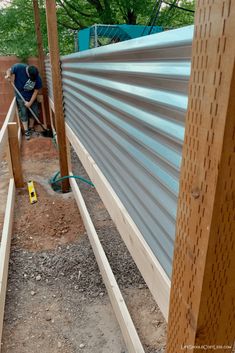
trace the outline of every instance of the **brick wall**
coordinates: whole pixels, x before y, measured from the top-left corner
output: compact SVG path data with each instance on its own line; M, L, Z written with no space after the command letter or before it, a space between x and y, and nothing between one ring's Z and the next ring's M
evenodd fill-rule
M16 57L12 56L0 56L0 127L1 127L5 118L11 102L13 98L14 95L12 86L7 82L4 78L6 71L6 70L19 61ZM37 58L31 58L28 60L28 64L38 66L38 62Z

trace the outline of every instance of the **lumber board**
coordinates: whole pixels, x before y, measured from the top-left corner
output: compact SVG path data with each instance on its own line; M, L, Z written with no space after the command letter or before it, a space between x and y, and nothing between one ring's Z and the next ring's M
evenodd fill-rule
M12 177L9 182L8 194L7 199L5 214L2 233L0 252L0 343L1 343L3 326L4 312L5 300L7 284L8 272L9 259L11 239L13 222L14 207L15 197L15 185L14 180ZM1 344L0 345L0 352L1 350Z
M198 0L195 21L195 29L192 50L192 61L191 76L189 86L189 100L186 118L185 139L183 149L174 256L167 345L167 353L181 353L182 351L194 353L211 352L228 353L233 351L235 332L235 223L235 81L235 43L234 39L235 29L235 1L227 0Z
M10 153L13 172L16 187L19 188L24 186L24 182L23 178L20 151L20 147L18 137L18 124L15 122L10 122L12 123L8 123L8 136Z
M8 167L9 174L9 178L14 178L13 169L11 155L9 140L8 138L8 140L6 150L6 156Z
M66 130L67 136L76 153L81 161L88 174L115 224L122 238L134 260L158 305L166 320L168 319L168 314L170 291L170 281L167 275L150 248L132 219L129 215L126 209L97 165L67 123L66 124Z
M56 5L55 0L46 0L46 12L47 24L48 42L50 55L51 69L54 101L55 121L58 144L58 151L59 157L60 171L61 177L68 176L68 167L66 145L66 138L65 127L64 114L63 99L62 84L60 63L60 59L58 43L58 33L57 26L56 9ZM61 183L62 192L67 192L69 189L69 183L68 179L64 179Z
M38 56L39 67L41 75L43 85L41 90L42 94L42 99L41 103L43 115L43 122L49 129L50 127L49 106L47 91L46 79L45 66L44 62L45 56L44 52L42 34L41 29L40 12L38 4L38 0L33 0L34 15L35 31L37 40Z
M18 109L16 109L16 120L18 124L18 136L19 146L21 146L22 139L21 124L20 118L19 116Z
M2 127L0 130L0 161L2 158L3 154L4 154L8 138L8 127L7 127L9 122L13 122L15 117L16 109L16 99L15 97L12 101L5 119Z
M53 112L55 112L54 103L50 97L49 98L49 105Z
M114 311L122 332L124 340L126 344L129 353L144 353L144 350L128 310L109 263L98 236L94 226L79 188L75 179L70 179L70 184L79 209L94 253L104 282L112 305ZM70 175L74 175L71 172Z

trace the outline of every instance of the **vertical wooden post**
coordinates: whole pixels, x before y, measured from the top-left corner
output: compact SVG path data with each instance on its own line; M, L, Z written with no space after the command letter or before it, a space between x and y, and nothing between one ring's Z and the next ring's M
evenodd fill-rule
M54 101L55 113L55 120L57 136L60 166L61 177L68 175L68 168L66 138L64 117L63 100L62 85L59 53L58 42L57 17L56 19L56 5L54 0L46 0L46 7L47 27L50 56L52 74L53 88ZM62 180L62 191L65 192L69 190L69 179Z
M20 148L18 138L18 124L15 122L10 122L12 123L8 123L8 138L9 142L10 156L11 160L14 179L16 188L20 188L24 186L24 182L23 178L21 161L20 152Z
M169 315L167 353L176 353L189 352L193 353L210 352L227 353L232 351L235 335L235 178L235 40L235 0L198 0L197 5L192 55L192 69L189 90L189 99L183 153L177 221L177 225Z
M50 129L50 123L49 108L49 104L47 90L46 76L45 69L45 65L44 61L45 57L44 56L43 43L41 30L40 19L40 15L38 3L38 0L33 0L34 15L35 23L35 29L37 41L38 50L39 68L42 78L43 85L42 89L43 101L42 106L44 103L45 112L46 124Z

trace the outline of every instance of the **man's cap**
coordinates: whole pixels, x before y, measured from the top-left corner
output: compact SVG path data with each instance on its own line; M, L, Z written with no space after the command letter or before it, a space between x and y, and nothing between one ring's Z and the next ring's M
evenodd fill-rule
M28 74L31 80L34 81L35 81L39 73L37 68L34 66L28 66Z

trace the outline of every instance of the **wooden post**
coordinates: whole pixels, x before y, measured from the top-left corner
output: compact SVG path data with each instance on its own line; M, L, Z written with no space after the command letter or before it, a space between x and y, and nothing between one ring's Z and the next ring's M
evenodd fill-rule
M192 69L189 90L189 98L181 172L180 189L178 208L176 236L168 328L167 353L178 353L187 352L194 353L210 352L227 353L232 351L235 335L235 189L235 40L235 0L198 0L197 5L192 55Z
M35 23L35 29L37 41L38 50L39 68L41 74L43 86L42 89L43 101L42 106L44 102L44 104L46 123L47 127L51 127L50 123L49 108L49 104L47 90L46 76L45 69L45 65L44 61L45 57L44 56L43 43L41 30L40 19L40 15L38 3L38 0L33 0L34 15Z
M20 150L18 138L18 124L15 122L10 122L12 123L8 123L8 135L10 152L13 174L16 188L20 188L24 186L24 182L23 178L21 160L20 154Z
M54 101L55 113L55 120L58 143L59 158L60 164L60 169L61 177L68 175L68 164L67 157L66 138L64 117L63 100L62 85L59 53L58 42L57 17L56 19L56 5L54 0L46 0L46 7L47 27L50 56L52 74L53 88ZM62 191L66 193L69 189L69 179L62 180Z

